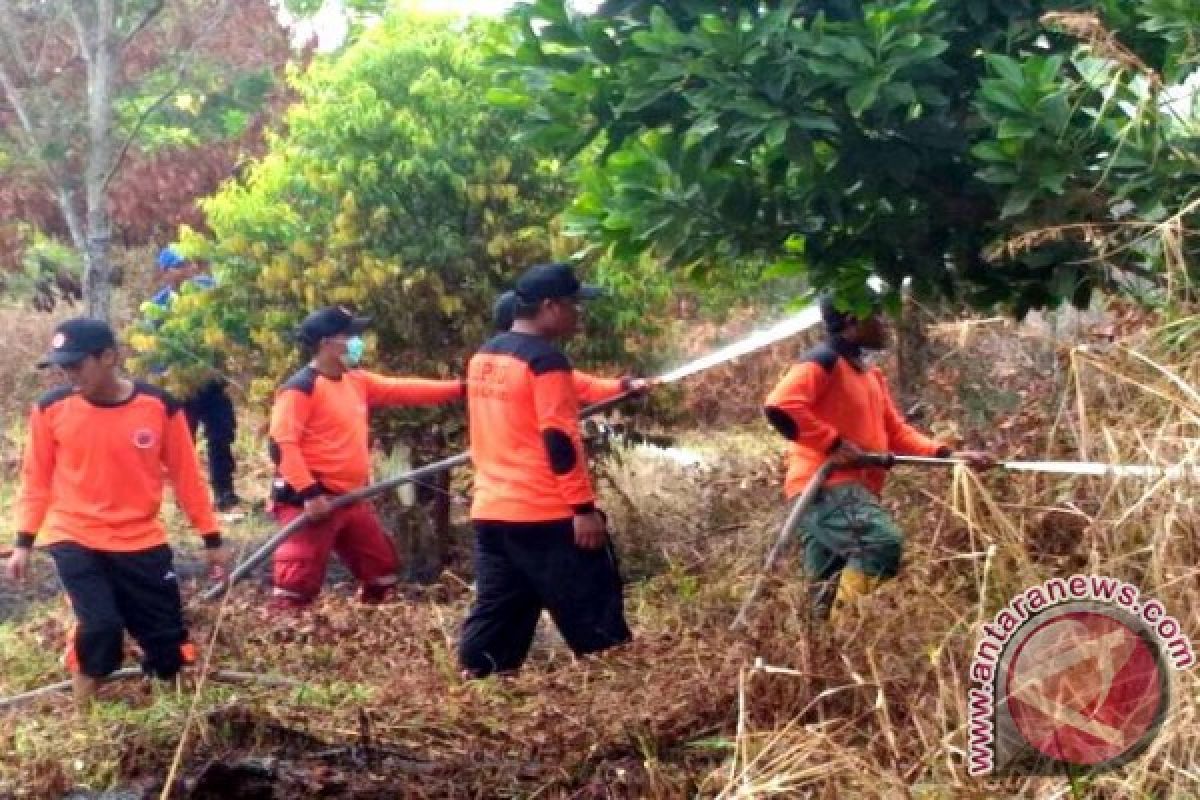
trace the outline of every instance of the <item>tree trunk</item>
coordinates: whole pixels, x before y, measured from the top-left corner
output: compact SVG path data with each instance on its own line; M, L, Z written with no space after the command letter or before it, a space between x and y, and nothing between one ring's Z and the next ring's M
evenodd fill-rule
M90 317L107 320L111 314L112 268L110 257L111 226L107 198L107 187L115 153L113 138L113 97L116 56L115 14L113 0L96 0L94 26L87 30L87 22L83 23L83 33L87 40L88 116L89 144L85 170L86 238L83 290L86 313Z

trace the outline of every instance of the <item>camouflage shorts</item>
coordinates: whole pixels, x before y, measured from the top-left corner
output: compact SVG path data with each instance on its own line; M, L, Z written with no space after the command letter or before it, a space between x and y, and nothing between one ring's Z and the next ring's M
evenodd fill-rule
M860 484L849 483L823 488L814 502L802 515L799 521L806 571L813 581L827 581L835 577L846 565L870 576L886 578L894 577L899 567L903 548L903 535L874 494Z

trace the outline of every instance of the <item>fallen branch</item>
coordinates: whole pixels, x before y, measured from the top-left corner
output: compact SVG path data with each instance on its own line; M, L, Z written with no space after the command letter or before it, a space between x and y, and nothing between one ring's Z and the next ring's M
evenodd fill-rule
M250 683L267 686L278 686L297 687L305 685L303 681L277 676L231 670L219 670L209 675L209 679L222 683L239 684L246 684ZM72 682L68 680L48 685L5 698L0 698L0 710L11 708L36 699L72 689ZM107 683L144 676L143 669L136 667L127 667L110 674L103 682Z

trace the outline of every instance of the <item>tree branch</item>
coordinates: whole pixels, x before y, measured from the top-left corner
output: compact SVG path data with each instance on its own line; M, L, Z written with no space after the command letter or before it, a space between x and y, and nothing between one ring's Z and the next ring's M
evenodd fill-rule
M31 66L31 78L37 76L41 71L45 57L51 49L50 44L52 38L63 40L64 47L69 47L69 36L63 36L58 28L64 13L61 8L58 14L46 26L46 30L38 50L36 59Z
M3 89L6 97L17 117L26 141L26 148L40 160L40 149L44 143L37 140L37 132L30 114L24 103L14 80L4 63L0 60L0 85Z
M131 146L137 138L149 117L175 95L186 80L193 65L199 49L214 32L229 13L231 6L231 0L222 0L221 4L204 29L192 42L188 49L182 53L180 63L171 86L152 103L142 111L129 134L118 149L111 166L105 176L102 186L106 189L120 168Z
M38 130L28 110L25 106L10 73L4 64L0 60L0 86L18 119L26 155L44 174L55 190L63 217L74 245L82 252L84 244L78 210L74 204L74 192L68 180L56 171L43 155L45 143L40 137Z
M0 2L0 32L2 32L4 41L13 56L14 62L22 74L21 76L27 84L31 73L29 62L25 54L17 33L20 29L13 16L12 11L8 3Z
M77 4L72 0L69 7L69 17L80 45L81 52L86 64L90 67L93 61L93 44L90 40L88 34L87 29L81 16Z
M152 6L134 26L124 38L120 44L122 50L155 18L160 14L165 5L165 0L157 0Z

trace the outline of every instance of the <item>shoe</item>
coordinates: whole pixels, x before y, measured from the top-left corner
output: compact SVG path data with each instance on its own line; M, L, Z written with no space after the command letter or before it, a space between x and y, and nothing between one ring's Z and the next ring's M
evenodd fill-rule
M366 605L379 605L385 602L391 594L395 586L389 585L380 586L376 585L364 585L360 587L357 598L360 603Z
M291 613L300 612L308 608L312 605L312 599L294 597L283 595L275 595L267 602L266 607L269 612L280 613Z
M234 510L240 505L241 501L240 497L232 490L229 490L218 493L215 500L215 506L217 511L222 512L229 512Z

